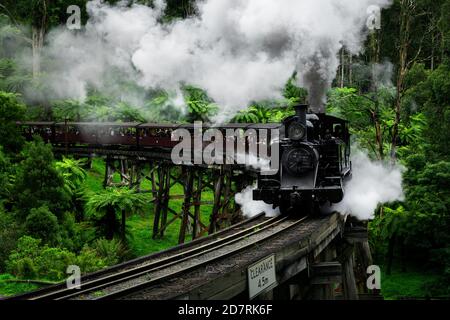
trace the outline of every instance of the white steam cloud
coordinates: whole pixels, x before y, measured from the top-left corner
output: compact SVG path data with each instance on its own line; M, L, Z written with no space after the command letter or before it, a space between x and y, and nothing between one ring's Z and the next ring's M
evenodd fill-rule
M335 204L330 208L326 206L322 208L324 213L334 211L340 212L342 214L349 214L360 220L368 220L373 219L375 211L378 205L395 201L400 201L404 200L404 195L402 185L402 174L404 170L402 166L388 164L384 162L371 160L366 153L358 149L354 149L352 155L352 179L345 186L345 195L343 200L339 203ZM263 212L270 217L280 214L279 208L273 209L271 205L267 204L262 201L254 201L252 197L252 192L257 186L249 186L235 196L236 203L240 205L244 216L251 217Z
M272 217L276 216L280 214L279 208L273 209L271 205L267 204L263 201L257 201L253 200L253 191L257 186L248 186L243 190L235 195L235 199L236 203L240 205L242 213L245 217L250 218L264 212L267 217Z
M363 151L357 150L352 150L352 179L345 185L345 195L343 201L333 206L332 209L342 213L347 213L361 220L368 220L373 219L376 208L380 204L404 200L404 195L402 185L402 177L403 167L396 165L392 165L377 161L372 161Z
M46 71L49 77L47 83L53 90L54 98L82 98L86 96L88 86L107 92L120 92L119 82L134 82L146 88L159 88L177 91L182 84L191 84L204 89L222 108L218 121L227 119L253 101L278 98L285 83L295 70L299 73L298 84L309 89L311 106L315 112L322 112L326 91L330 87L339 63L337 54L344 45L351 54L360 52L367 30L367 9L371 4L386 8L392 0L272 0L206 0L197 2L198 15L169 23L160 23L165 7L164 0L156 0L153 8L136 4L127 7L125 1L114 7L96 0L87 4L89 19L84 30L76 32L63 28L53 30L49 36L43 55L52 62ZM124 91L122 98L136 102L143 98Z

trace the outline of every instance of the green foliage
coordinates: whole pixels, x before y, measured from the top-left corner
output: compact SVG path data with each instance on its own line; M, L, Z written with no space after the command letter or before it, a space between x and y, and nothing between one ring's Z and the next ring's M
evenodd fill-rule
M0 272L5 271L5 263L11 251L16 247L17 241L20 236L21 231L19 227L11 213L4 212L0 205Z
M59 121L63 121L67 120L72 121L81 121L87 117L87 113L91 111L88 104L84 104L79 101L71 99L59 101L54 102L52 107L53 115L54 120Z
M86 163L86 159L80 159L78 160L70 158L63 157L62 161L57 161L55 164L56 169L64 179L65 186L69 188L68 192L72 194L76 193L80 189L84 182L87 176L87 174L83 167Z
M142 111L137 108L130 105L124 102L119 102L114 108L114 113L115 111L114 117L117 121L126 122L146 122L146 118L143 116Z
M7 274L1 274L0 277L0 295L5 296L12 296L23 293L35 290L38 288L38 285L29 283L17 282L13 280L17 280L16 279L13 275Z
M105 234L108 239L112 239L113 236L119 232L120 223L118 221L118 214L136 213L143 212L148 203L145 195L136 193L135 190L126 188L108 188L99 193L89 196L86 205L87 213L93 220L97 222L100 228L103 228L102 232Z
M381 292L385 300L408 299L425 299L429 297L443 297L442 293L436 294L437 292L431 288L432 284L440 280L440 276L436 271L432 271L421 268L414 268L411 270L403 271L395 269L393 270L392 274L388 275L384 272L385 269L382 265L381 269L382 273L381 278Z
M42 247L40 239L35 239L29 236L23 236L18 241L17 249L13 250L8 259L7 263L7 271L18 277L28 279L33 279L37 278L55 281L63 280L66 276L66 270L69 265L78 265L83 273L93 272L102 268L105 266L105 261L97 255L96 251L87 247L83 248L78 256L71 252L62 248L50 247L46 245Z
M25 88L27 84L31 82L31 76L24 71L19 69L15 60L7 58L0 58L0 91L4 91L14 93L20 92ZM1 27L0 29L0 35L1 33Z
M104 259L107 265L114 265L119 263L123 261L125 257L127 257L128 253L127 249L120 240L116 239L108 240L104 238L100 238L93 243L92 248L97 252L98 256Z
M23 139L19 132L15 122L23 119L25 112L26 107L18 101L18 96L12 93L0 91L0 133L1 131L0 140L0 145L4 147L5 152L15 153L19 151L23 143Z
M35 238L40 239L45 243L55 245L59 242L60 238L58 220L56 216L52 213L49 210L46 206L43 206L39 208L34 208L30 210L30 213L27 217L25 223L25 227L27 234Z
M64 186L64 180L55 167L53 161L54 161L51 146L44 143L41 138L36 138L33 142L27 143L23 151L22 156L24 159L20 164L18 171L14 188L15 194L16 206L19 218L24 222L31 209L40 207L46 205L50 211L60 218L69 204L70 198Z
M206 122L210 122L212 116L213 116L217 113L218 109L217 105L213 103L209 97L207 96L206 92L198 88L188 86L184 88L185 99L188 109L187 121L190 122L199 121Z
M429 78L423 83L424 88L429 94L424 105L425 112L427 116L429 124L428 130L425 132L430 143L430 147L431 155L435 158L442 158L449 159L450 155L450 147L448 141L450 141L450 61L442 64L435 70L431 73Z
M23 236L18 240L17 249L12 251L7 262L6 263L7 269L9 272L21 277L30 278L35 278L38 272L37 268L34 263L34 261L38 256L40 252L40 246L41 240L37 239L27 236Z
M5 155L1 146L0 147L0 207L8 203L11 196L14 180L14 174L13 176L14 171L11 163L9 158Z
M96 218L101 218L104 214L108 207L113 207L115 210L120 211L124 210L128 212L138 213L143 211L147 204L145 195L136 193L135 190L127 188L106 188L103 192L90 196L87 205L87 209L90 216Z
M182 109L178 106L176 106L174 102L176 99L175 95L169 93L165 91L158 91L160 92L155 92L153 98L149 101L145 107L148 110L150 110L147 117L149 122L159 122L174 121L178 121L182 119L183 113L180 109Z
M308 93L306 89L296 86L297 73L294 73L294 74L288 81L285 86L283 93L284 98L288 100L289 104L292 105L296 103L305 103Z
M407 232L406 228L406 224L408 217L403 206L399 204L395 209L387 207L382 207L382 214L378 214L374 220L369 223L369 230L370 236L369 240L372 248L374 248L373 253L377 258L377 260L382 260L382 257L386 255L387 251L387 244L392 235L401 235L405 232Z
M85 246L81 251L76 260L75 264L79 266L82 273L90 273L101 269L107 266L107 264L105 260L98 256L97 252L93 249L92 249L87 246Z
M258 123L259 121L257 110L255 107L251 107L248 109L239 111L235 116L230 122L233 123Z
M392 106L395 96L395 90L392 88L381 88L375 93L360 94L355 88L342 88L334 88L329 93L327 109L328 113L345 119L350 122L350 133L355 136L360 146L368 150L372 156L381 159L390 151L390 142L392 138L392 131L394 115ZM377 125L380 127L381 147L377 142Z
M406 206L409 214L407 227L406 240L411 246L429 249L446 247L450 244L450 238L448 231L450 227L449 222L450 196L450 162L441 161L437 163L427 163L426 158L415 155L406 159L410 165L410 170L405 174L406 192L407 197Z

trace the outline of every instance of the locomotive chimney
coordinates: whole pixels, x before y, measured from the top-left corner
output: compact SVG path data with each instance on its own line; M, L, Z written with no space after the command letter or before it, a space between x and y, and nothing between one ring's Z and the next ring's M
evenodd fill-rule
M306 121L306 117L308 106L307 104L298 104L294 106L294 109L296 113L296 116L298 116L302 124L306 127L307 123Z

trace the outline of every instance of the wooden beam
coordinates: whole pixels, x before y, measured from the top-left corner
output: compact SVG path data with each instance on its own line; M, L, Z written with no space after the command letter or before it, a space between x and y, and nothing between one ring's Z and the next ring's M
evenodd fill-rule
M367 242L368 240L368 232L366 227L362 226L353 226L349 227L346 227L344 231L344 237L346 241L352 244L360 242Z
M311 266L312 275L311 284L315 285L322 284L327 284L342 283L342 264L336 261L331 262L324 262L316 263Z

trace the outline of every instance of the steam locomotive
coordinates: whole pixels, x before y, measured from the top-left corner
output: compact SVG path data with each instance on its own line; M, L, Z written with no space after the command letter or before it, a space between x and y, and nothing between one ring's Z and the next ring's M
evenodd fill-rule
M280 137L273 142L269 135L264 143L279 143L280 169L271 175L257 175L257 187L253 192L253 200L260 200L279 208L284 214L295 210L309 215L321 205L340 202L343 197L343 184L351 175L350 150L348 124L345 120L324 114L307 113L308 105L297 105L295 108L296 114L285 119L282 123L270 124L228 124L215 128L225 132L228 129L244 131L248 129L277 129ZM194 130L194 124L165 124L128 122L126 123L51 122L17 122L22 134L28 141L38 134L46 142L66 150L71 147L93 149L100 147L104 149L140 151L151 149L167 153L179 143L172 140L172 132L177 129Z
M276 174L270 175L259 175L257 187L253 192L253 200L260 200L279 208L282 213L287 213L294 211L310 214L319 211L320 206L341 202L345 193L343 186L346 180L351 178L350 145L350 136L348 128L348 122L339 118L324 114L307 113L308 105L295 105L296 114L285 119L280 134L280 168Z

